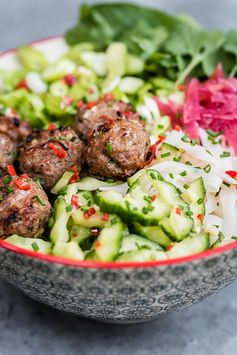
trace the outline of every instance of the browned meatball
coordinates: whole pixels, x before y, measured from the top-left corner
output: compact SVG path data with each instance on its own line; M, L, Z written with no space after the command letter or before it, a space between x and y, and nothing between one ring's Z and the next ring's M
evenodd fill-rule
M142 126L133 121L129 121L121 119L99 126L89 141L88 144L85 155L85 159L90 173L104 177L119 178L125 178L131 176L138 170L145 166L150 143L149 135L142 127Z
M130 104L120 101L110 100L112 101L101 100L93 105L91 103L87 104L83 104L78 110L75 123L74 128L79 137L84 140L87 140L89 137L98 126L112 120L113 121L123 116L130 120L136 120L137 122L141 122L137 113L132 112L132 108Z
M42 185L47 190L51 189L59 179L60 179L64 172L75 166L77 166L80 172L82 161L84 145L80 139L79 139L74 130L69 127L55 129L53 130L38 130L34 132L26 138L26 141L20 151L19 162L21 171L27 173L30 177L35 178L37 177L42 179Z
M31 129L28 123L21 120L20 118L16 117L4 116L0 116L0 176L5 175L8 165L12 164L16 156L19 144L26 136L30 134Z
M50 215L51 207L46 194L40 186L40 185L26 176L24 178L15 176L15 177L6 176L0 179L0 238L2 238L15 234L25 237L38 237L43 233L48 221Z

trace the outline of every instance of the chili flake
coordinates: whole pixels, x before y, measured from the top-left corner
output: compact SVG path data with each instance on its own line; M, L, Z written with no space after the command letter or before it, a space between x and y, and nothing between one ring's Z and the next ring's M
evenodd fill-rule
M77 209L80 207L79 204L79 197L76 195L72 195L71 200L71 205L75 206Z
M7 169L8 174L11 176L16 176L17 175L15 169L13 165L9 165Z
M61 159L65 158L67 154L68 153L64 152L66 151L56 146L54 143L50 142L48 145L48 147L52 150L55 155Z
M29 183L25 182L22 178L17 178L19 179L16 179L13 183L15 186L21 190L25 190L26 191L31 189L31 187Z
M101 218L101 220L106 221L108 221L110 217L111 216L107 213L104 213Z

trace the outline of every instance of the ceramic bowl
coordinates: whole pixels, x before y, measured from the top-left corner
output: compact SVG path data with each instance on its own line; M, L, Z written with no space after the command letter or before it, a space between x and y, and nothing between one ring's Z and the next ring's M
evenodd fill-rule
M83 261L76 261L49 256L21 249L1 240L0 245L0 276L32 298L55 308L95 320L119 323L140 322L150 320L167 313L182 309L198 302L228 285L237 277L237 242L188 257L159 262L133 263L119 263L121 264ZM53 60L65 52L67 48L62 38L56 37L32 44L45 52L49 60ZM13 49L0 55L0 69L15 69L18 65Z

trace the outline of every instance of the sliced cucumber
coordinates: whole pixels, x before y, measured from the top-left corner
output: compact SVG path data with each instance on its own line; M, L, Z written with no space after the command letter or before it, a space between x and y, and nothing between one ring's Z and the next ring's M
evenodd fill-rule
M43 79L49 82L60 79L66 75L68 74L72 74L76 69L76 64L72 61L68 59L61 59L61 60L56 63L55 63L52 65L47 67L43 73Z
M69 89L67 85L61 80L53 82L50 86L49 91L49 92L55 96L57 96L62 97L67 95L69 91Z
M96 204L98 204L101 210L107 212L115 214L117 214L122 217L126 218L127 213L128 212L127 207L127 206L123 197L121 194L115 191L97 191L94 197Z
M90 228L74 224L71 228L69 233L70 237L70 239L80 244L80 242L84 240L90 236L91 234Z
M27 238L16 235L13 235L5 239L8 242L19 247L29 250L34 251L45 254L50 254L51 252L51 243L43 240L39 238Z
M163 248L158 244L148 239L135 234L131 234L122 239L122 243L119 253L126 253L131 251L135 251L143 249L155 250L159 250L163 251Z
M103 213L99 212L98 208L96 205L92 205L91 208L94 208L96 212L92 215L90 215L87 219L86 215L86 211L82 210L83 209L78 209L72 212L71 216L72 218L72 220L75 224L91 228L95 226L100 228L104 227L105 223L105 222L103 219Z
M144 82L142 79L134 77L123 77L125 78L121 79L119 86L120 90L126 94L133 94L137 93L142 86L143 86Z
M137 251L132 251L119 255L116 260L118 262L145 262L143 261L167 260L168 258L167 253L162 251L158 251L152 250L145 249Z
M175 243L173 247L167 252L169 258L175 258L187 256L202 252L203 251L207 250L210 246L210 238L208 234L192 234L191 236L178 243Z
M173 161L174 158L177 159L180 157L181 157L182 153L180 150L173 146L169 144L164 142L161 147L160 154L158 160L159 162L168 161Z
M127 61L127 48L125 44L117 42L118 43L114 42L108 46L106 53L106 64L109 80L111 80L117 77L121 77L122 76L126 73Z
M84 258L84 254L83 252L79 246L75 241L66 242L60 241L58 241L55 245L53 249L53 255L63 257L72 259L83 260Z
M143 71L144 67L144 62L140 57L129 54L127 57L127 63L126 74L132 75L141 73Z
M63 175L54 186L51 190L51 193L56 194L58 194L62 188L63 188L68 185L69 182L74 173L71 171L66 171Z
M119 221L113 225L109 225L102 229L95 243L95 254L97 258L101 261L113 261L117 255L121 245L123 229L123 225L121 221Z
M172 243L171 240L166 233L165 234L161 227L157 226L151 226L145 227L138 223L134 223L133 227L135 232L136 233L149 239L157 243L163 247L165 248L171 244Z
M194 224L193 219L189 216L187 216L185 212L181 210L177 214L177 210L178 209L174 208L171 211L170 216L165 218L161 220L160 224L164 231L172 240L179 241L183 239L188 236L192 229Z
M55 244L60 241L61 242L67 242L69 239L69 234L67 228L67 224L70 217L71 213L66 211L67 204L65 198L61 196L59 196L56 201L54 205L54 224L50 233L50 240Z
M174 207L179 207L181 206L187 209L189 208L188 204L181 198L180 193L177 189L172 183L165 181L164 180L160 174L160 173L155 170L151 169L147 170L147 173L153 186L163 198L169 204Z

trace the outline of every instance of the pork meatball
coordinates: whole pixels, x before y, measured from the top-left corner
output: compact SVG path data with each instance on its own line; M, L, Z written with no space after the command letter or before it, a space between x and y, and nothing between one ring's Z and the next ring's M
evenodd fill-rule
M138 114L132 112L132 108L131 105L122 101L117 101L113 100L109 101L101 100L97 103L93 104L83 104L78 110L76 117L74 128L79 137L84 140L87 140L89 137L98 126L112 120L113 121L123 116L130 120L135 120L141 123L142 122L139 118Z
M137 170L141 169L145 166L150 144L149 134L142 128L142 126L133 121L129 121L121 119L99 126L90 139L85 154L85 158L89 173L100 176L109 178L124 179L134 174Z
M51 211L51 207L46 194L38 183L32 180L24 174L23 177L13 176L15 177L7 176L0 178L0 238L4 238L14 234L24 237L39 237L43 233L48 221Z
M0 176L5 175L8 165L12 164L16 157L19 143L28 135L30 134L31 130L30 125L26 122L22 121L20 118L16 117L4 116L0 116Z
M74 130L69 127L55 129L53 130L37 130L27 137L23 146L20 150L19 162L21 171L26 173L33 178L42 178L42 185L46 190L50 190L66 171L75 166L77 166L79 172L81 167L82 162L84 145L82 141L79 139Z

